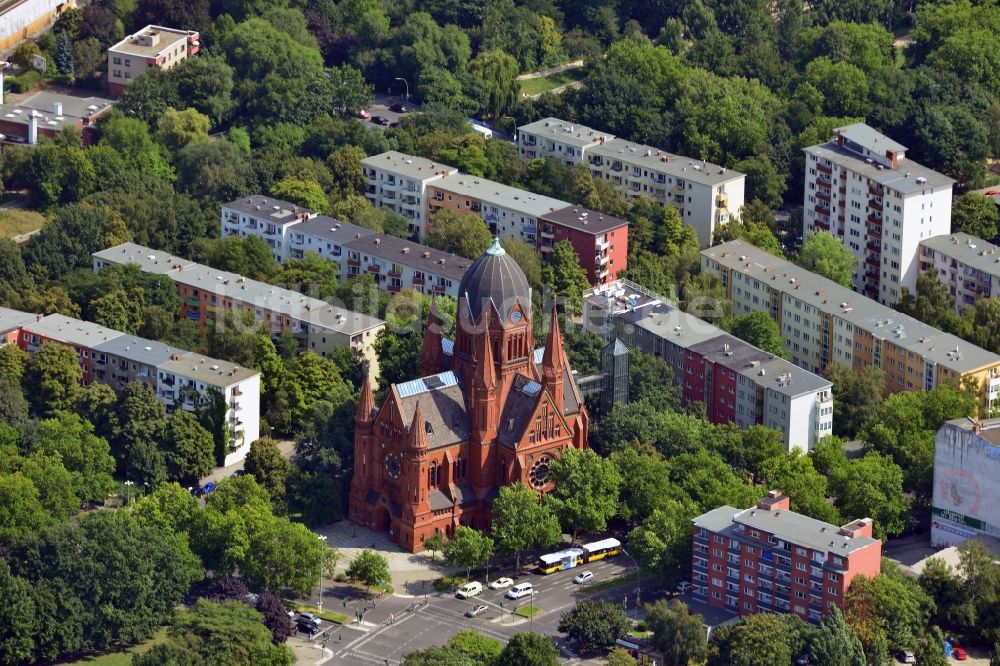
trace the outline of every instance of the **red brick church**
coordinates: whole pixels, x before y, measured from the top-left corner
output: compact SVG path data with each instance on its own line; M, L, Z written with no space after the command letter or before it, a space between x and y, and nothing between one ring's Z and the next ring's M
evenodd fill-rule
M569 447L586 448L588 415L565 355L554 309L544 349L535 349L531 292L523 272L495 239L492 246L468 268L460 285L455 341L443 338L438 313L433 304L424 336L420 378L391 386L385 402L377 409L369 382L363 387L355 418L355 469L350 491L349 518L357 524L378 531L388 530L393 541L414 552L422 550L424 540L439 531L450 537L458 525L487 529L491 521L491 505L503 485L520 481L542 493L552 489L548 464Z

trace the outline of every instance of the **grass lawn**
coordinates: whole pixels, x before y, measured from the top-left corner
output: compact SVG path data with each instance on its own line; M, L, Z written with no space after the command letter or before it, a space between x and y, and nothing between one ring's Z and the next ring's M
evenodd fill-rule
M584 68L578 68L565 71L545 77L520 80L521 93L529 95L537 95L582 79L584 76Z
M101 655L83 658L77 661L66 664L66 666L88 665L89 666L130 666L133 654L142 654L150 650L153 646L165 642L167 635L167 630L165 627L158 630L151 639L141 644L124 651L108 653Z
M0 237L5 238L10 238L36 230L41 228L45 220L44 216L39 213L32 211L13 209L7 210L0 210Z
M514 611L514 614L522 617L529 618L537 615L542 612L541 608L531 605L527 605L519 608Z

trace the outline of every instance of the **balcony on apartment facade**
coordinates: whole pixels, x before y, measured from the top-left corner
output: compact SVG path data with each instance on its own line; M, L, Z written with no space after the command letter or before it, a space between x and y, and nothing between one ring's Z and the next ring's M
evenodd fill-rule
M828 205L831 201L831 196L829 192L817 191L815 197L816 195L817 200L826 202Z
M832 175L832 167L827 165L822 162L817 162L816 167L818 171L824 174L828 175Z

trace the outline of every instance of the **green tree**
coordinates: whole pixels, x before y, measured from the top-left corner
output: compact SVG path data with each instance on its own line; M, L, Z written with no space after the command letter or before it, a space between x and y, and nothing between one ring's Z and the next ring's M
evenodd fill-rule
M516 239L504 239L503 244L504 250L511 256L524 273L529 286L540 293L542 288L541 273L541 258L533 246Z
M857 265L857 259L841 241L828 232L821 231L813 234L804 242L797 258L797 263L804 268L828 278L844 286L851 287L854 271Z
M55 55L56 66L59 72L63 74L72 75L75 68L75 61L72 41L65 31L57 33L57 47Z
M326 194L318 183L314 181L286 177L271 185L270 189L272 196L297 204L311 211L322 213L328 212L329 203Z
M626 649L619 647L614 647L608 654L607 660L608 666L636 666L637 662Z
M921 636L932 611L933 602L920 587L916 580L901 571L898 566L883 560L882 573L872 579L860 575L853 580L845 598L844 617L863 646L867 655L871 655L873 647L879 644L886 644L891 651L912 649L917 637Z
M718 628L713 632L709 642L708 659L707 666L786 666L801 650L804 644L800 637L804 623L797 616L789 615L760 614L743 617L739 623Z
M469 71L478 78L486 97L486 112L490 118L500 118L513 108L517 101L520 88L517 79L519 69L517 61L511 56L499 49L482 51L469 63Z
M272 498L280 498L285 495L286 483L293 465L283 457L276 441L267 437L252 442L245 461L245 473L253 475L259 484L269 491Z
M551 512L548 507L540 502L537 493L521 483L501 487L498 497L493 505L493 515L492 532L500 549L506 552L513 552L516 556L516 569L520 571L520 557L521 551L538 546L551 546L559 543L561 537L558 520Z
M558 666L558 652L550 639L533 633L522 632L516 634L510 639L497 659L495 666Z
M31 396L33 412L41 416L50 415L57 411L72 411L81 392L80 383L84 375L74 348L55 343L46 343L41 346L31 359L24 377L26 394Z
M30 479L39 493L39 501L46 512L57 522L62 522L77 512L80 507L80 498L73 493L73 478L63 465L59 457L38 452L34 452L20 462L20 472Z
M963 620L962 625L983 637L996 641L996 611L1000 598L1000 575L993 563L994 557L981 540L972 539L966 541L959 546L959 571L965 582L962 586L963 602L959 607L958 612Z
M37 265L46 276L53 278L61 277L75 268L92 268L92 253L130 240L130 235L121 217L107 207L84 204L72 204L58 208L39 233L34 236L25 244L23 252L24 261L28 266Z
M747 199L757 200L770 208L776 208L780 206L786 189L786 176L778 172L771 160L764 156L753 156L738 161L733 164L734 169L746 174Z
M431 536L425 539L423 543L424 547L430 554L432 561L436 559L435 553L443 551L445 543L443 535L440 531L435 531Z
M810 653L816 662L836 666L866 666L865 655L861 643L845 620L839 606L832 605L826 615L810 643Z
M780 330L776 321L766 313L761 311L754 311L736 318L732 331L733 335L751 344L760 349L785 359L789 358L789 354L785 349Z
M160 446L167 423L164 405L156 396L150 385L140 381L127 383L119 395L116 407L116 420L115 434L111 442L113 453L118 461L120 471L127 479L155 486L167 477L166 459Z
M565 633L578 644L582 651L604 650L615 644L617 640L628 634L631 624L624 610L616 603L588 599L578 604L572 609L561 616L558 627L559 631Z
M577 313L582 310L582 295L590 286L586 272L580 264L579 258L569 241L560 241L554 245L549 257L542 269L542 282L551 289L553 295L560 300L561 305L566 312Z
M446 209L442 209L435 214L432 227L424 240L426 244L434 248L472 259L477 258L485 252L492 240L489 229L479 216L469 213L461 213Z
M19 471L12 474L0 474L0 543L10 544L20 540L24 536L35 533L53 520L42 504L39 491L29 477Z
M332 195L334 199L342 199L350 194L361 195L367 183L362 162L367 156L363 148L353 145L348 145L339 147L329 154L326 160L326 164L334 175L336 187Z
M122 289L115 289L91 302L90 307L93 311L93 319L95 323L108 328L130 334L136 334L142 325L144 310L144 295L140 289L132 289L127 292Z
M382 584L390 579L387 559L377 552L365 549L351 561L346 571L347 577L353 580L357 580L365 584L367 592L373 586Z
M169 478L183 480L200 478L209 474L213 469L215 462L215 444L211 434L200 423L193 413L183 410L177 410L168 420L164 431L163 444Z
M849 465L835 470L830 475L830 489L835 498L835 505L846 519L872 518L874 522L873 529L875 536L882 539L902 532L906 524L910 502L903 492L903 470L889 459L875 452L870 452L861 458L851 461Z
M209 118L213 127L220 127L229 116L235 104L232 95L234 86L233 70L225 61L223 57L203 52L196 58L188 58L170 70L170 77L176 85L176 96L185 102L185 106L193 108Z
M494 546L493 540L483 532L459 524L455 530L454 536L444 544L444 556L447 563L452 566L464 566L467 571L467 577L471 577L471 569L492 557Z
M614 464L590 449L582 450L570 448L550 464L550 473L553 481L556 485L555 489L546 495L545 502L559 519L561 524L571 533L573 542L580 531L593 532L605 530L608 519L616 515L619 489L623 479Z
M0 607L0 663L29 663L33 659L35 645L36 619L35 614L36 608L30 583L25 579L12 575L10 568L5 561L0 561L0 594L6 602Z
M997 235L998 223L1000 223L1000 213L991 198L977 193L967 193L953 200L952 209L952 216L953 230L963 232L988 241L993 240Z
M702 617L696 614L692 614L686 604L676 599L668 602L664 599L659 599L654 603L646 606L647 617L646 624L653 632L653 643L664 655L668 663L674 666L686 666L692 662L700 663L707 658L707 642Z
M168 107L158 121L156 137L159 142L171 151L175 151L194 142L207 140L211 123L209 118L195 109L187 108L180 111Z
M144 655L136 655L132 661L132 666L152 666L160 664L192 664L207 663L231 665L254 663L269 666L290 666L294 661L292 653L286 646L273 644L271 631L264 625L262 615L241 600L215 602L199 599L191 609L179 615L169 630L169 643L155 647Z
M828 484L827 478L817 471L808 455L801 452L806 448L803 444L802 449L795 449L790 452L766 459L760 467L758 477L768 487L781 489L792 501L792 510L818 520L834 524L840 524L840 517L837 509L829 503L827 490Z
M882 403L885 392L885 379L884 372L876 366L869 366L859 370L846 365L832 364L825 369L824 376L833 384L834 412L834 432L839 436L853 438L878 411Z

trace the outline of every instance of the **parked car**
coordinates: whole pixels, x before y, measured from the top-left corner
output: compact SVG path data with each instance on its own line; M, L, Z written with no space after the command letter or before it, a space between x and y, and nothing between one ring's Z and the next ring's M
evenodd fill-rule
M956 660L963 661L968 659L968 654L966 650L962 647L956 645L953 646L952 655Z
M474 618L484 613L488 610L488 607L484 605L476 605L469 609L465 614L465 616L470 618Z
M371 115L369 111L363 109L361 110L360 110L358 114L359 118L364 119L369 119Z
M510 599L519 599L533 594L533 585L530 583L521 583L511 588L506 594L506 597Z
M255 593L249 592L245 596L245 600L250 606L256 607L259 599L259 595Z
M986 196L996 196L1000 194L1000 190L992 189L984 192L985 197Z
M508 577L501 577L489 583L488 588L495 590L504 589L508 588L512 586L514 581Z
M483 589L483 587L481 583L477 581L473 581L465 584L459 588L456 595L458 598L465 599L475 596L481 593Z
M916 664L915 654L911 651L900 651L896 656L899 661L906 664Z
M235 470L230 476L230 478L235 479L245 474L245 470L239 469L241 470Z
M687 581L682 581L677 584L676 589L677 592L682 595L688 592L691 587L691 583Z
M587 570L580 573L574 577L573 582L579 584L590 582L594 577L591 571Z
M315 623L317 626L321 624L321 620L315 614L304 612L299 615L297 622L303 622L303 621Z
M301 617L297 622L296 626L298 631L312 635L318 633L320 629L318 622L303 620Z
M200 497L204 496L213 492L216 490L216 485L213 481L209 481L203 486L195 490L194 493L195 496Z
M371 122L377 125L384 126L389 126L392 122L387 118L377 115L370 118L370 122Z
M393 111L393 112L402 114L408 111L407 107L400 103L395 103L389 107L389 110Z

